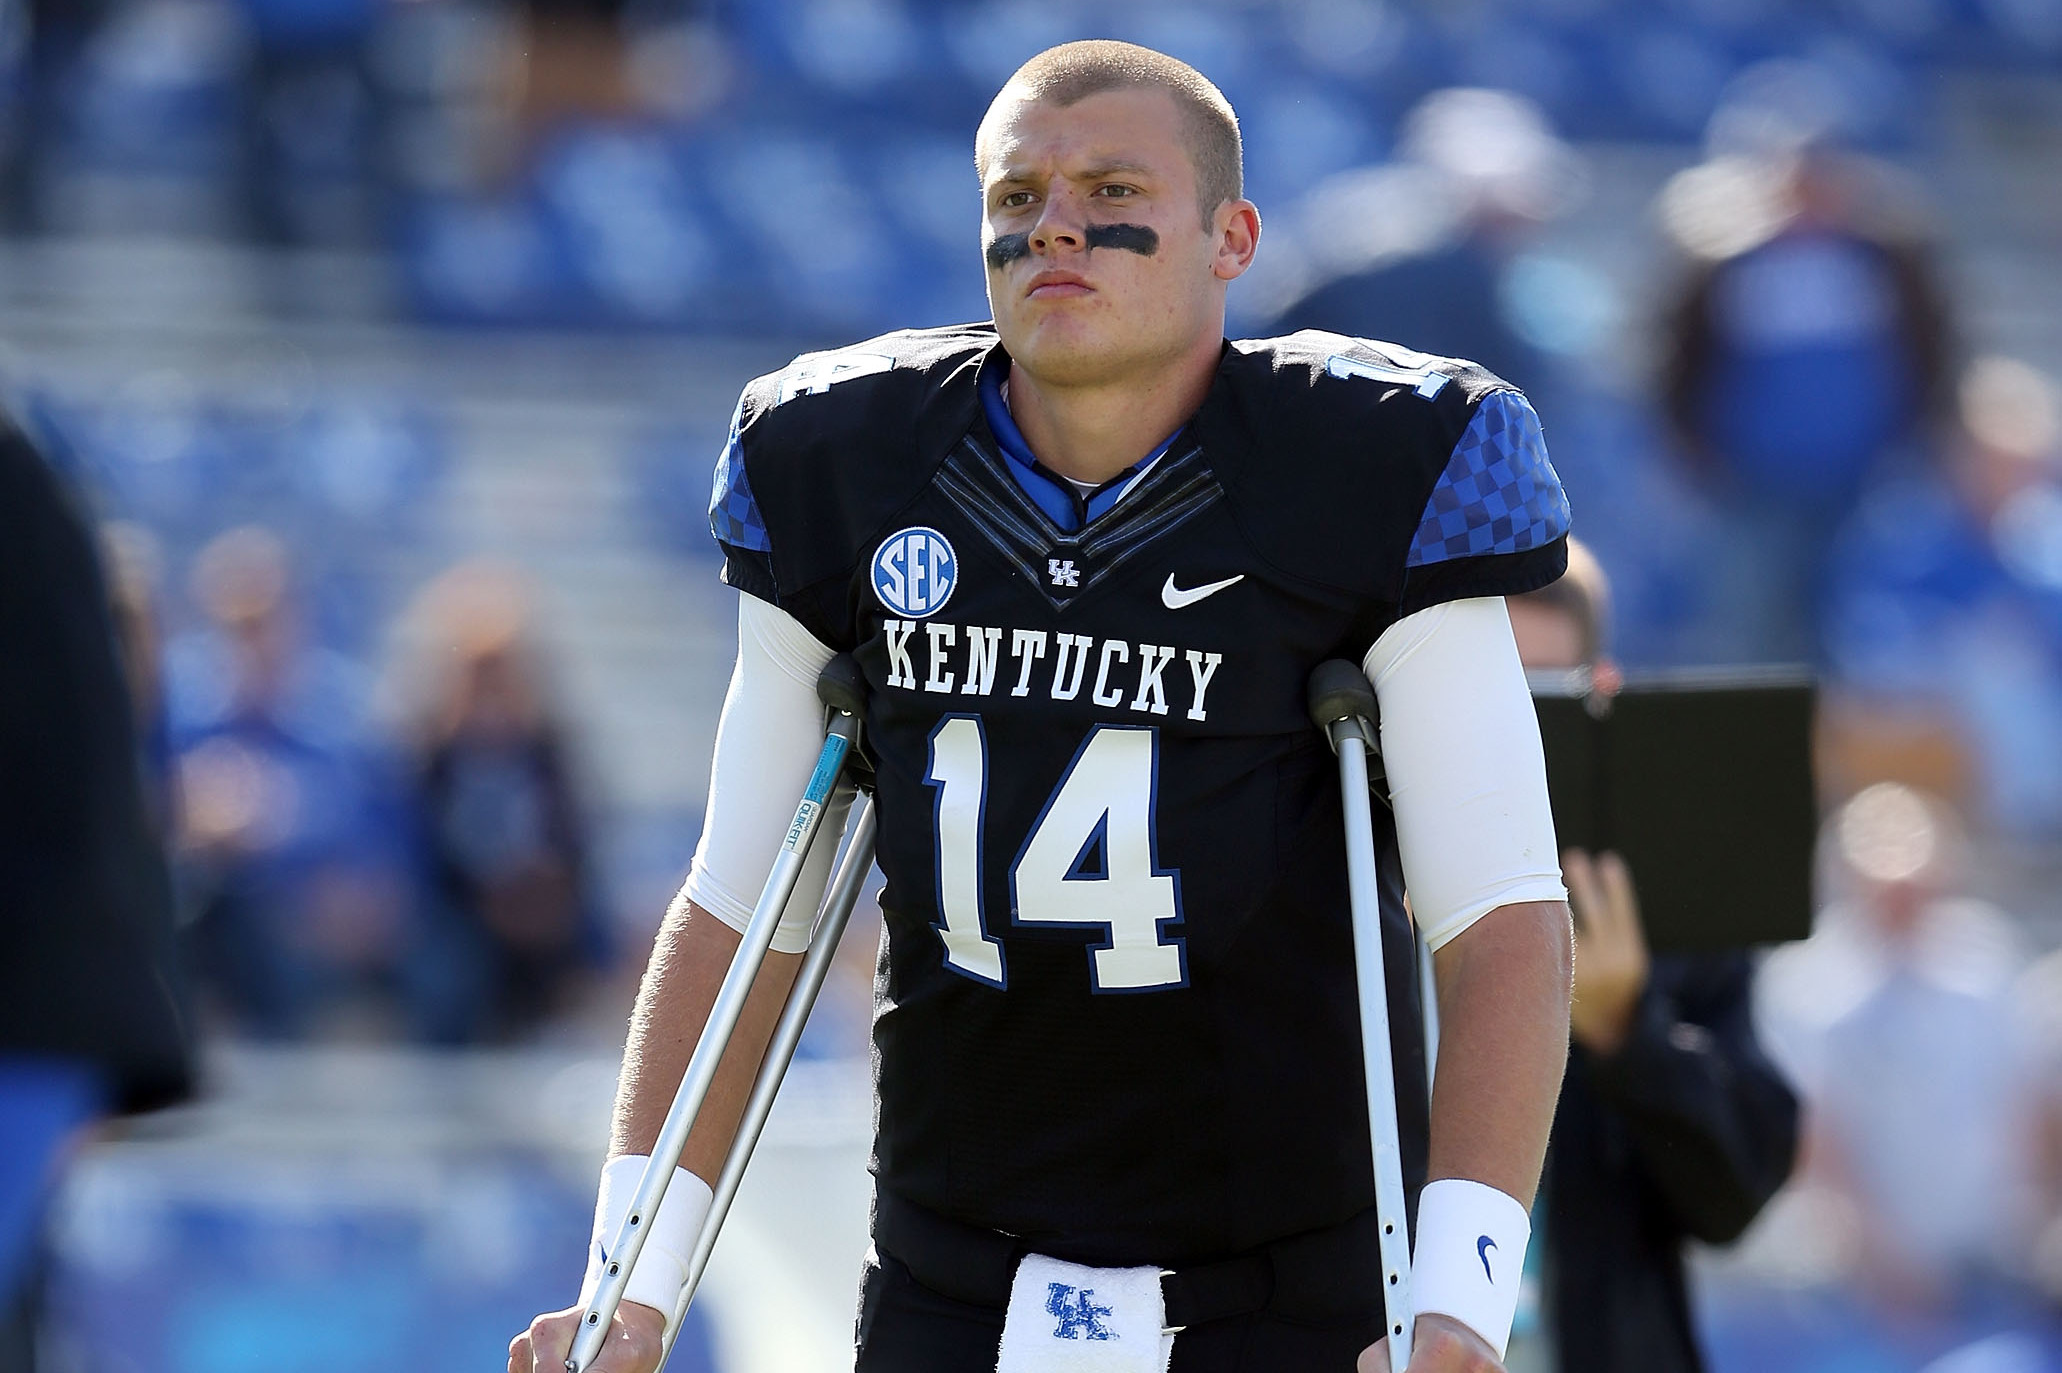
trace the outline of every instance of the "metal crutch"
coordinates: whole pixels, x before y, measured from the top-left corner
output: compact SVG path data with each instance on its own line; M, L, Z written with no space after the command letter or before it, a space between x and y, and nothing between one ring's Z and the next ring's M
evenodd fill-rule
M1374 689L1356 663L1332 659L1318 666L1307 685L1310 717L1327 736L1338 757L1344 815L1345 843L1371 1144L1373 1158L1390 1360L1393 1373L1403 1373L1409 1362L1413 1329L1409 1246L1373 840L1367 759L1377 746L1371 723L1378 716Z
M808 950L752 1090L738 1131L713 1190L713 1202L690 1260L687 1282L667 1330L660 1368L664 1367L709 1261L710 1256L804 1030L812 1008L836 955L844 929L868 876L874 854L876 831L872 797L863 797L849 825L845 854L832 883Z
M817 833L822 815L859 735L864 696L863 677L850 655L841 655L826 666L817 683L817 695L829 708L826 736L817 763L719 990L621 1226L607 1249L608 1261L588 1308L583 1312L565 1367L568 1373L584 1373L599 1355L649 1229L646 1220L656 1213L746 1002Z

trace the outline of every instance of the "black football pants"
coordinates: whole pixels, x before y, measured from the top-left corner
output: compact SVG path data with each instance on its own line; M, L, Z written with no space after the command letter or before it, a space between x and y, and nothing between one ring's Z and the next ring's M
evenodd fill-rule
M883 1255L867 1264L862 1283L857 1329L857 1373L994 1373L1004 1318L1003 1310L963 1303L921 1286L899 1260ZM1175 1338L1170 1373L1353 1373L1358 1354L1381 1336L1379 1320L1318 1324L1300 1323L1264 1311L1190 1326Z

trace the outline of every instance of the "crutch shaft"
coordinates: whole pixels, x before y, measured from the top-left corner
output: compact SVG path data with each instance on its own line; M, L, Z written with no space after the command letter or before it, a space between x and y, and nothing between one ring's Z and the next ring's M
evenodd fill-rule
M666 1334L665 1353L669 1354L705 1271L716 1242L805 1029L811 1011L835 959L842 935L867 879L875 849L876 819L871 798L863 798L849 824L845 855L833 879L808 950L773 1035L721 1173L713 1189L713 1199L689 1264L687 1281Z
M1404 1373L1410 1358L1414 1314L1411 1306L1409 1241L1400 1154L1378 886L1374 855L1365 737L1361 720L1348 718L1327 727L1339 757L1349 887L1374 1170L1390 1356L1393 1373Z
M656 1214L746 1003L795 886L859 724L853 716L834 712L819 760L716 997L621 1227L612 1239L601 1281L581 1319L566 1365L567 1373L583 1373L600 1353L649 1229L649 1219Z

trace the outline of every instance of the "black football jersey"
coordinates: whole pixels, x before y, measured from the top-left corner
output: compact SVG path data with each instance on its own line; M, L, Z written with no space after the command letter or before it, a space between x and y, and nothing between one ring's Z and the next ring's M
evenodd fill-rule
M1039 1251L1090 1264L1182 1264L1343 1221L1374 1204L1336 763L1305 711L1306 679L1325 658L1359 658L1397 618L1448 599L1526 592L1562 573L1569 512L1530 406L1517 391L1472 364L1326 333L1227 344L1208 398L1157 463L1096 519L1065 533L1012 477L978 402L978 375L1001 347L987 325L901 333L802 359L746 388L717 475L712 517L730 584L784 608L826 645L856 654L870 689L863 746L876 774L885 927L874 1029L880 1110L873 1164L880 1186L949 1217L1023 1236ZM1415 969L1392 830L1378 807L1406 1172L1422 1179L1427 1108Z

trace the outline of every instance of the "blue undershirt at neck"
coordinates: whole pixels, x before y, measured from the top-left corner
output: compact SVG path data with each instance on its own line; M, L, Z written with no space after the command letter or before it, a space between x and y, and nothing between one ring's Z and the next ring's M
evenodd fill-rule
M979 393L987 423L1017 483L1062 532L1074 533L1115 505L1132 485L1158 462L1180 434L1180 428L1139 461L1107 481L1086 491L1039 462L1010 412L1004 390L1010 365L1000 354L984 365L979 382Z

